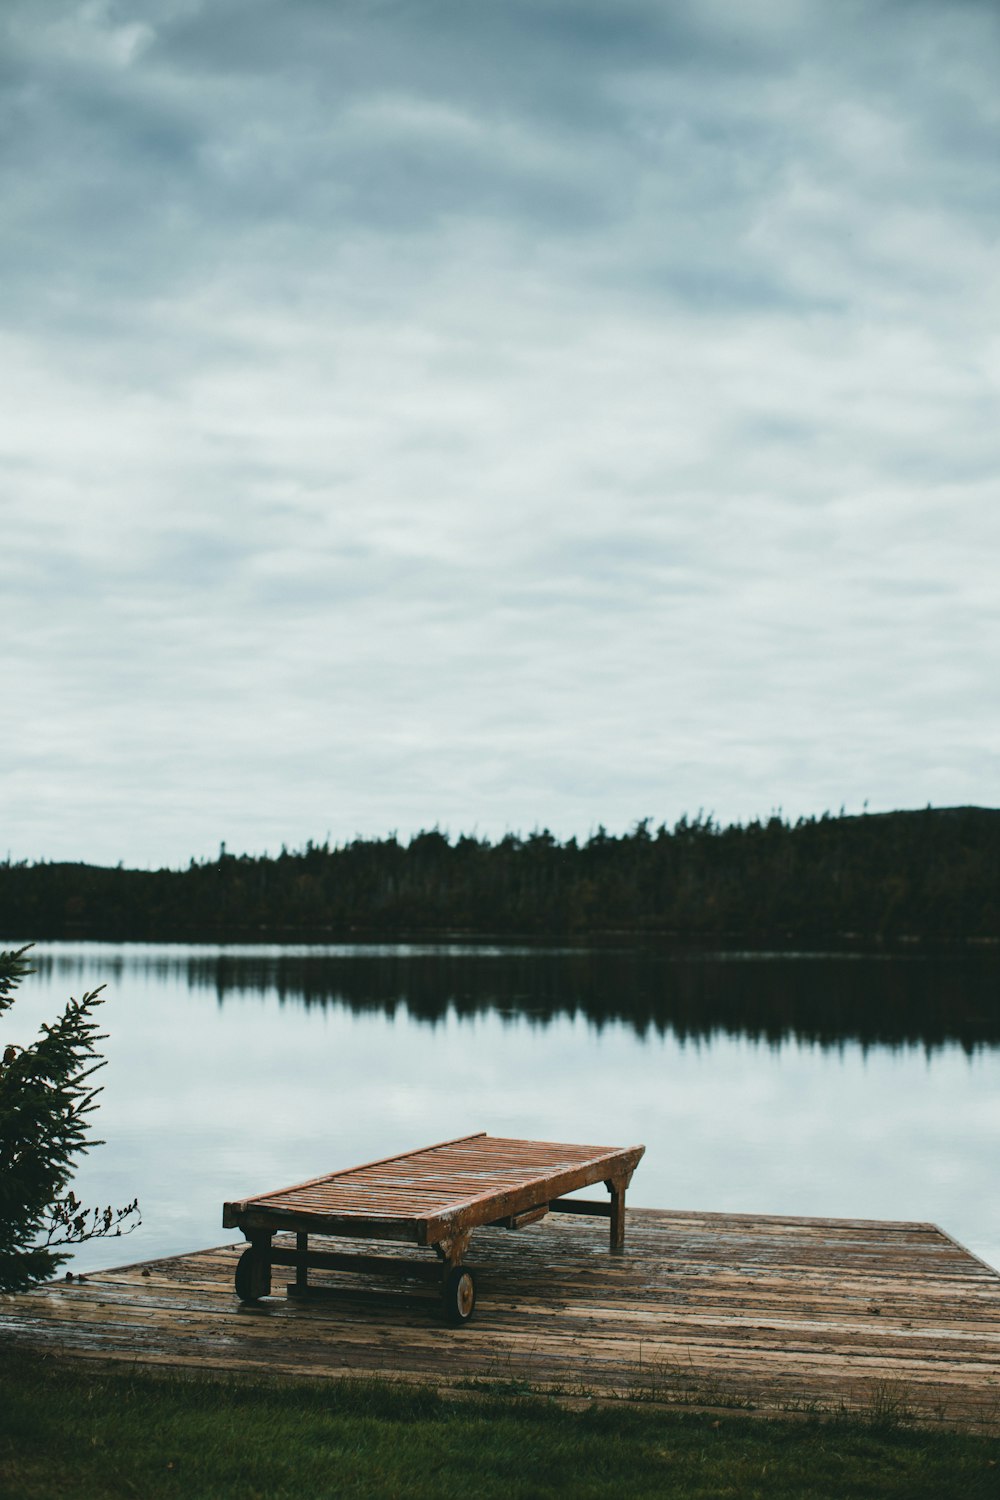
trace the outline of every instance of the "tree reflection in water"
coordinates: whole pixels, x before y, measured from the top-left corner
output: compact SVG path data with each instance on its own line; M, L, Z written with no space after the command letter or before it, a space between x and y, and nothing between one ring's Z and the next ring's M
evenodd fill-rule
M504 946L380 945L293 947L104 946L95 944L60 954L57 948L37 957L40 972L89 973L98 968L106 979L126 971L182 982L192 989L214 989L221 1005L247 994L275 994L280 1002L313 1006L342 1005L357 1013L393 1014L403 1006L412 1018L434 1024L451 1012L461 1016L491 1013L514 1015L541 1026L561 1016L582 1016L596 1026L622 1021L639 1032L703 1040L717 1033L773 1043L792 1040L834 1048L845 1043L894 1047L922 1045L929 1050L956 1043L968 1053L1000 1044L1000 958L992 952L930 955L692 953L650 948L560 949Z

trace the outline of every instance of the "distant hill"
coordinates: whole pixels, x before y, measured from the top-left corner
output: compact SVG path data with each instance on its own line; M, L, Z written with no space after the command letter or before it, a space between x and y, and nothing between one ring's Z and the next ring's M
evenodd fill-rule
M547 831L489 841L425 830L409 840L358 840L338 848L314 844L273 857L230 856L176 870L143 871L65 863L0 864L0 939L83 938L117 940L294 940L452 934L566 939L631 934L695 943L764 945L1000 942L1000 809L964 807L805 819L792 824L779 819L725 827L701 817L653 829L647 819L619 837L600 830L585 842L559 842Z

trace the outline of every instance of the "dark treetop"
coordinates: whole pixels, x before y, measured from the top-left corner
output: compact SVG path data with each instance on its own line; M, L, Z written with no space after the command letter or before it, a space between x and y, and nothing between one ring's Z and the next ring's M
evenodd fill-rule
M920 942L928 944L1000 940L1000 809L957 808L803 820L792 825L778 818L725 828L703 817L653 829L647 819L620 837L600 830L585 842L558 842L547 830L491 842L463 836L453 841L437 830L419 833L405 844L392 837L257 857L227 855L180 870L145 871L74 864L10 862L0 865L0 937L129 940L293 940L450 934L581 938L621 932L695 943L763 945Z

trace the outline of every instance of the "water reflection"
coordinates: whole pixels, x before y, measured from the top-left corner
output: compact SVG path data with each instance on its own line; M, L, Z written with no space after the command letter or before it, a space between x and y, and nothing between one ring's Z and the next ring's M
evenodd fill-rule
M994 1190L1000 1139L1000 1025L996 961L782 956L679 957L654 950L558 950L446 947L231 948L52 944L35 950L36 969L3 1022L4 1035L24 1042L74 994L106 981L104 1091L94 1126L106 1143L83 1160L76 1187L87 1202L142 1201L144 1228L126 1243L87 1246L77 1262L85 1268L221 1243L221 1201L432 1141L484 1128L493 1134L647 1145L631 1201L648 1207L934 1221L993 1264L1000 1263L1000 1203Z
M994 955L892 957L774 954L679 955L656 950L601 950L402 945L303 947L158 947L91 944L61 951L57 944L34 960L41 974L112 980L127 974L214 992L222 1005L253 994L307 1007L343 1006L356 1014L379 1013L392 1018L403 1007L410 1018L434 1025L451 1013L465 1017L493 1013L543 1027L562 1017L582 1017L599 1029L610 1023L626 1023L639 1035L672 1035L683 1041L726 1035L779 1045L786 1040L836 1048L847 1043L894 1048L917 1045L931 1051L956 1043L970 1056L979 1048L1000 1045L1000 960Z

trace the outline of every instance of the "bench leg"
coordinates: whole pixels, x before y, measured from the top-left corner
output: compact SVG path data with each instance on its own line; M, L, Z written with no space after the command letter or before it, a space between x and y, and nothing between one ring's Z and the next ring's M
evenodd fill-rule
M447 1269L460 1264L468 1248L471 1237L471 1231L462 1231L450 1238L436 1242L433 1247L439 1259Z
M235 1283L237 1294L243 1302L252 1302L271 1293L271 1259L272 1233L268 1231L243 1231L250 1243L237 1264L235 1275Z
M610 1235L610 1249L613 1253L622 1251L624 1246L625 1222L625 1204L626 1182L622 1180L606 1180L605 1185L611 1194Z
M454 1326L464 1325L472 1315L476 1299L476 1285L474 1275L462 1262L471 1238L471 1231L460 1231L452 1237L436 1242L433 1247L442 1265L443 1278L441 1287L447 1321Z

